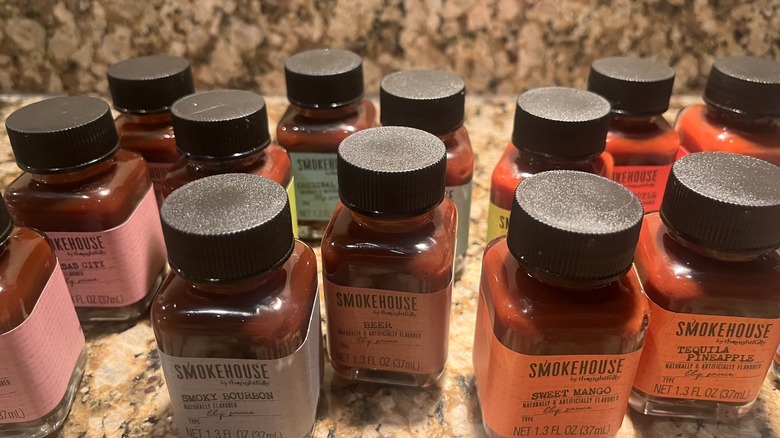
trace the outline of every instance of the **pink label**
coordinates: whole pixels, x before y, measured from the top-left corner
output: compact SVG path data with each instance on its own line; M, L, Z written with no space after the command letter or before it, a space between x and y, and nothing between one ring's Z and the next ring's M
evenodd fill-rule
M26 422L41 418L57 406L65 394L78 359L85 345L85 339L68 291L61 269L56 267L28 318L13 330L0 335L0 412L0 424Z
M315 299L305 340L295 352L281 359L265 360L175 357L158 350L161 360L174 414L174 420L181 436L187 437L216 438L304 437L310 433L316 419L316 410L320 389L321 327L319 299Z
M47 232L60 263L74 303L78 307L123 307L139 301L149 293L166 262L166 253L154 191L150 188L137 208L123 224L108 230L99 232Z
M162 205L164 198L162 194L162 184L169 171L174 165L174 163L151 162L147 161L147 165L154 189L155 194L158 202L158 208Z
M639 199L643 204L645 212L654 211L658 210L660 207L668 177L671 169L671 164L659 166L615 166L612 177L613 180L621 184L631 190Z

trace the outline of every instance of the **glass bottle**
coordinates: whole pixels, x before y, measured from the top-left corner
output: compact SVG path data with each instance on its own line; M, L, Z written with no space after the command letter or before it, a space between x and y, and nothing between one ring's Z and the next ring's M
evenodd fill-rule
M43 235L33 229L14 226L4 202L0 199L0 359L0 438L36 438L51 434L61 426L69 412L84 370L86 358L85 339L63 275L53 250Z
M263 97L253 92L237 90L219 90L198 93L181 99L172 106L173 123L178 148L184 157L169 172L162 184L162 197L167 197L176 189L189 182L208 176L227 173L247 173L266 177L286 187L292 208L294 233L297 237L297 221L295 217L295 195L293 177L289 155L283 148L271 142L268 124L267 106Z
M703 96L705 104L694 104L681 110L675 124L682 146L689 152L712 151L732 152L752 156L780 166L780 63L769 59L740 56L717 59L711 69Z
M338 201L338 182L336 174L336 153L339 144L350 134L376 125L376 110L373 104L364 98L364 82L361 56L349 51L334 49L320 49L297 53L285 61L285 75L287 86L287 96L290 103L277 126L277 142L289 152L292 163L292 171L296 181L295 191L299 237L308 240L320 240Z
M512 139L494 168L491 179L487 242L506 234L515 190L518 184L525 178L543 171L561 169L584 171L607 177L612 175L612 157L604 152L606 136L609 122L610 106L606 100L592 92L562 87L549 87L529 90L519 96L516 104Z
M641 203L630 191L616 183L589 173L563 170L543 172L529 177L519 184L514 197L508 236L491 241L484 253L473 352L477 391L482 411L483 425L489 437L530 436L569 436L612 437L618 432L626 410L632 382L638 365L648 320L647 303L635 272L631 266L643 214Z
M458 210L458 224L455 266L455 279L460 278L468 246L474 156L469 136L464 123L465 85L461 78L454 74L445 71L429 70L410 70L397 72L386 76L381 83L380 92L381 124L387 126L404 126L421 129L437 136L444 142L447 152L446 194L455 204Z
M170 111L172 104L180 98L195 92L189 62L184 58L162 55L136 57L114 64L107 70L107 77L114 108L121 113L115 120L119 136L120 147L139 154L146 160L159 206L162 202L161 183L172 166L182 158L176 147Z
M340 201L324 234L322 245L323 277L328 333L328 350L333 367L338 374L349 379L417 386L431 385L444 370L448 349L448 334L457 219L456 206L445 196L446 150L440 139L426 132L408 127L382 127L364 130L345 139L338 149L338 169Z
M659 209L670 169L677 156L679 148L679 139L675 131L662 115L668 108L674 81L674 71L665 64L647 59L623 57L597 59L591 66L587 89L602 96L611 103L610 127L606 138L606 150L614 160L614 167L611 179L624 185L639 197L646 211L655 211Z
M756 400L780 339L780 255L775 251L780 244L780 168L764 161L731 153L691 153L679 159L673 166L660 211L645 216L635 259L637 271L650 302L650 327L631 399L633 409L646 414L716 420L732 420L747 413Z
M81 321L123 321L134 320L146 311L166 267L166 256L156 200L146 164L139 155L119 148L116 128L108 105L103 100L82 96L54 98L31 104L12 113L5 122L17 164L24 172L8 186L5 196L9 211L17 225L41 230L50 238Z
M160 289L152 305L151 319L179 433L188 436L206 436L205 431L219 431L220 436L239 437L244 430L252 430L255 436L301 437L310 435L314 426L321 381L323 357L320 325L316 257L309 247L293 237L289 202L284 188L267 178L246 174L223 174L204 178L183 187L167 197L160 212L172 271Z

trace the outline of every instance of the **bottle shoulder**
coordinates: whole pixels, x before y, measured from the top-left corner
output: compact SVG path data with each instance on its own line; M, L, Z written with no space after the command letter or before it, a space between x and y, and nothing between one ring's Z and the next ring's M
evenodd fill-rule
M336 152L339 144L348 136L355 132L377 126L377 110L371 101L364 99L343 109L329 109L315 110L289 105L278 124L276 133L278 143L290 152Z

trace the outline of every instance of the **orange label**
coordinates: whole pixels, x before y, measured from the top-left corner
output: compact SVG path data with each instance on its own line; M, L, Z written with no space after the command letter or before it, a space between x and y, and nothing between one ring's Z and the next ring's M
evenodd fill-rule
M668 165L654 166L615 166L612 176L613 180L621 184L631 190L639 199L642 203L646 212L659 210L668 178L671 168L671 164Z
M677 313L663 309L650 300L650 322L639 369L634 386L646 394L663 397L740 403L752 401L757 396L765 377L780 339L780 320Z
M479 301L473 355L477 389L483 416L489 427L502 436L599 437L613 436L622 425L641 351L620 355L525 355L509 349L498 340L492 326L485 301L481 296Z
M332 361L340 366L422 374L433 373L442 369L447 357L449 320L452 284L443 290L426 294L342 286L324 279L324 287L327 315L327 331L329 350Z

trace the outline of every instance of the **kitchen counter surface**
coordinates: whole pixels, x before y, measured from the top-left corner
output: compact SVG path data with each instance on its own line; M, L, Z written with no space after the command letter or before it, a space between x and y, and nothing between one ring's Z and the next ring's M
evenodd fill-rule
M318 437L479 437L483 436L480 411L476 397L471 357L481 259L485 241L490 173L510 137L514 106L513 96L468 97L466 121L476 153L476 165L468 256L463 277L453 288L448 362L446 372L435 387L415 389L351 382L335 376L330 365L326 364L325 377L314 435ZM70 438L125 437L178 437L171 415L170 399L166 389L155 340L147 316L132 325L105 324L86 327L89 355L86 371L70 415L58 436ZM736 422L725 424L644 416L629 410L617 437L656 438L678 437L759 438L780 437L780 387L768 377L757 402L750 414ZM15 165L3 124L0 128L0 181L4 187L20 172ZM39 98L22 96L0 96L0 117L3 121L12 110ZM287 103L283 97L269 97L267 101L273 128ZM692 99L674 99L670 115Z

